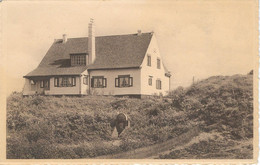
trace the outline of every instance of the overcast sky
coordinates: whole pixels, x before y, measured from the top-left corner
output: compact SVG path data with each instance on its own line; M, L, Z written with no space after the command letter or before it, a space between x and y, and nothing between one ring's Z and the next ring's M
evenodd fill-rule
M186 86L190 85L194 75L196 79L201 79L216 75L247 74L253 67L254 46L256 26L256 1L251 0L243 1L190 1L137 1L133 2L129 1L79 1L75 2L69 1L47 1L43 2L35 1L24 1L20 2L16 1L2 1L3 50L1 63L4 67L7 77L8 87L8 91L17 90L21 90L24 82L22 77L35 68L36 68L53 42L55 38L61 38L62 34L66 33L68 37L86 37L88 32L88 25L90 18L94 18L96 26L96 35L107 35L136 33L139 28L144 32L154 31L158 41L161 55L166 66L172 73L172 88L179 86Z

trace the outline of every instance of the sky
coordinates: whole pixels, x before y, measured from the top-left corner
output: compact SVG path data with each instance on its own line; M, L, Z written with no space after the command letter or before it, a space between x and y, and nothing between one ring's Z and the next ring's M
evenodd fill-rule
M5 76L7 94L13 91L21 91L24 84L23 76L36 68L55 39L62 38L62 34L66 33L68 38L85 37L88 35L88 24L91 17L95 20L96 30L96 36L136 33L139 28L143 32L149 32L154 31L156 36L162 59L168 69L172 73L171 84L172 89L181 86L189 86L192 82L193 77L197 80L205 79L210 76L221 75L246 74L254 68L255 46L257 26L257 20L256 1L252 0L237 0L233 1L229 0L209 0L199 1L183 0L161 1L157 0L123 1L104 0L100 1L12 1L2 1L2 20L1 24L2 30L2 49L0 67L1 65L1 74Z

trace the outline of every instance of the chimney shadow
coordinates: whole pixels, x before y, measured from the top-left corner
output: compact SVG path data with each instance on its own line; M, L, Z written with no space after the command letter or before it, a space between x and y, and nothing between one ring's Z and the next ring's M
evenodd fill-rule
M59 68L63 68L70 67L71 66L70 59L58 59L60 60L56 60L52 63L49 65L60 65Z

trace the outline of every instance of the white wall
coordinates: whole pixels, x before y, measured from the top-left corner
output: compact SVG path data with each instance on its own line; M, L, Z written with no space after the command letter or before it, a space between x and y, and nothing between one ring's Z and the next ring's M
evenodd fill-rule
M128 95L135 94L141 94L140 91L141 87L140 76L140 69L112 69L110 70L94 70L89 73L91 78L94 76L105 76L103 77L107 79L107 87L105 88L91 88L91 93L93 93L103 95L125 95L130 94ZM130 75L130 77L133 77L133 86L131 87L125 87L123 88L115 87L115 78L119 77L117 76L119 75Z
M89 91L90 82L88 78L88 85L84 84L83 82L84 76L88 75L88 71L87 70L85 71L81 74L80 81L81 85L80 83L81 93L81 94L86 95L90 92Z
M162 93L164 96L169 90L169 78L165 76L165 70L162 63L162 58L160 54L158 46L155 35L153 35L148 49L144 59L141 66L142 66L141 73L141 93L147 95L158 94ZM160 79L162 83L162 90L156 89L156 80L159 79ZM147 57L148 53L151 57L151 66L147 66ZM161 68L159 69L157 69L157 58L159 58L161 62ZM148 82L149 76L153 76L152 81L152 86L149 86Z

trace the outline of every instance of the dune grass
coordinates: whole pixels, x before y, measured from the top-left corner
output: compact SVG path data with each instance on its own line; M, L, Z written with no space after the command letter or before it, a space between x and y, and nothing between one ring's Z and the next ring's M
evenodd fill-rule
M33 96L23 97L21 93L14 93L7 98L7 159L50 158L54 159L59 158L65 159L76 158L92 158L103 155L118 153L163 142L178 136L187 131L195 127L199 127L204 134L200 135L200 139L192 142L184 147L160 154L159 158L252 158L253 120L253 82L252 75L236 75L232 76L217 76L206 79L191 86L185 89L181 87L169 93L168 98L151 98L147 99L119 98L108 96L92 96L74 97L64 96L60 97L46 96ZM110 124L119 112L127 114L131 123L131 127L125 130L118 139L111 139L111 129Z

